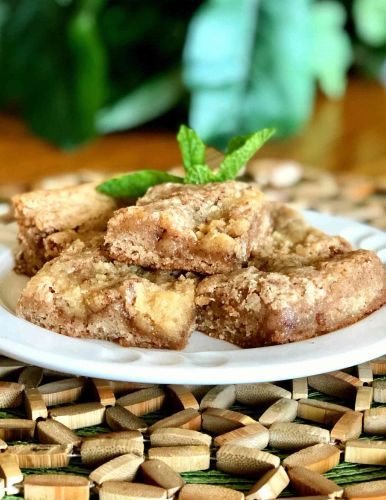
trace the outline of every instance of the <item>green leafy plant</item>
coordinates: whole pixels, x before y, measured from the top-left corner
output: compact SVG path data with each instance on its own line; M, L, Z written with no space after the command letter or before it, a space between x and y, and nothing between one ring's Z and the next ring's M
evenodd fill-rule
M150 0L146 2L139 0L32 0L0 0L0 107L21 114L31 129L38 135L66 149L71 149L88 141L98 135L135 127L164 114L177 105L186 91L181 80L181 56L189 20L197 5L196 0Z
M379 47L386 44L386 4L385 0L354 0L353 9L353 14L357 32L359 37L370 46Z
M317 85L329 98L340 98L344 93L350 68L383 81L386 56L386 0L183 0L28 0L0 0L0 108L20 114L36 134L66 149L73 148L103 134L126 130L163 117L157 124L169 127L187 119L204 141L223 148L234 133L247 134L264 126L276 127L283 137L298 132L312 114ZM212 174L197 163L194 175L203 181L209 181Z
M163 74L155 77L146 82L137 89L113 103L102 108L96 115L96 129L102 134L130 129L158 117L168 111L177 104L183 94L184 90L181 78L180 70L175 69Z
M341 96L345 90L346 74L351 63L352 53L349 36L344 29L345 9L338 1L290 0L240 0L232 2L223 2L219 0L207 0L197 11L190 24L184 54L184 80L192 95L189 117L191 125L208 141L220 146L237 130L246 133L266 125L277 127L283 137L293 133L306 123L312 109L317 81L328 96L335 98Z
M346 12L343 6L335 1L328 0L318 3L314 3L311 10L313 27L313 71L324 93L333 98L340 98L344 93L347 83L346 76L349 68L352 62L353 57L350 39L344 28L346 21Z
M211 182L221 182L234 179L243 167L274 133L275 129L263 129L245 136L234 136L229 142L222 161L217 172L212 171L206 162L205 152L207 147L194 130L181 124L177 137L182 157L184 169L186 173L185 177L181 177L155 170L143 170L127 174L108 180L97 186L97 190L112 197L123 198L130 198L142 196L146 193L147 189L155 185L167 182L190 184L203 184Z
M183 164L186 174L184 181L185 183L200 184L215 181L215 175L210 168L206 165L205 152L206 147L204 143L200 138L195 131L184 125L182 125L177 135L177 140L178 140L183 162Z
M0 31L0 70L2 77L0 83L0 104L4 107L19 108L25 119L34 132L66 148L70 148L89 139L95 135L95 114L105 100L107 73L106 53L97 25L97 18L105 3L104 0L86 0L75 2L58 2L42 0L18 0L14 2L6 2L8 9Z
M384 83L385 79L386 55L386 0L354 0L352 12L354 26L357 39L354 39L355 57L354 63L357 70L369 77L378 79Z

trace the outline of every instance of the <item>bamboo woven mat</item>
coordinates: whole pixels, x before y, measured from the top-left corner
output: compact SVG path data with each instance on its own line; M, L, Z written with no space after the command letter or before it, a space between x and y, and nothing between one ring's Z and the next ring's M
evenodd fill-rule
M362 465L342 462L343 458L341 456L341 463L324 475L340 485L345 486L350 484L373 480L386 479L386 467L381 465ZM215 460L212 458L210 470L181 474L187 483L202 483L225 486L234 489L245 492L249 490L256 480L224 473L215 469ZM71 458L69 466L58 469L22 469L23 475L48 473L69 473L87 477L91 470L82 464L80 457ZM331 402L354 408L354 400L334 398L313 390L309 387L308 398ZM150 425L164 417L174 413L166 402L161 410L141 417ZM76 434L82 437L92 436L111 431L107 426L102 425L75 430ZM248 415L257 420L263 411L236 403L231 409ZM0 413L0 418L26 418L23 408L4 409ZM90 390L86 390L78 402L96 401L95 394ZM2 380L17 382L21 368L5 376ZM288 454L279 451L268 447L266 450L284 459ZM317 424L297 418L295 422L308 424L331 429L331 426L327 427L321 424ZM362 434L361 438L376 440L385 439L381 436ZM293 496L295 492L288 487L279 497ZM277 383L291 391L291 381ZM356 377L358 368L354 367L346 370ZM386 380L386 376L374 376L374 380ZM44 376L42 383L51 382L52 378ZM26 441L14 441L7 444L26 444ZM372 408L386 406L372 402ZM17 496L6 496L7 499L20 498L21 494ZM384 356L383 360L386 374L386 360ZM211 457L215 456L212 449ZM35 440L28 443L39 442ZM149 446L148 442L145 449Z

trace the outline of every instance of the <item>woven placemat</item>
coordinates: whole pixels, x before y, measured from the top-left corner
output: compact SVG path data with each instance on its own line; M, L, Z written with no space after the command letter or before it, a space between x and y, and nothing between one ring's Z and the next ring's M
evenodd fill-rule
M342 486L371 480L386 479L386 466L363 465L348 463L341 463L324 475ZM201 483L225 486L234 489L245 492L255 483L257 479L245 478L224 473L215 469L215 460L211 460L211 470L181 474L187 483ZM88 476L91 470L82 464L79 457L71 458L69 466L58 469L23 469L24 475L36 474L69 473L84 476ZM313 390L309 388L308 398L331 402L354 408L354 401L335 398ZM94 426L73 431L81 437L93 436L112 431L106 426ZM142 417L149 425L175 412L165 404L161 411L145 415ZM257 420L263 411L236 403L231 409L244 413ZM7 409L0 412L0 418L26 418L24 411L20 408ZM95 394L91 389L83 393L82 398L76 403L83 402L96 401ZM2 379L9 381L17 381L20 370L18 370ZM289 455L269 447L265 450L273 453L283 459ZM381 436L362 434L361 438L376 440L385 438ZM329 428L321 424L317 424L297 418L295 422ZM294 492L288 487L279 497L293 496ZM291 381L277 383L291 391ZM354 367L346 371L356 376L358 370ZM386 376L374 376L374 380L386 380ZM24 441L14 441L7 444L28 444ZM386 405L372 403L372 407L378 407ZM11 496L6 496L7 499L18 498ZM45 381L53 380L46 377ZM31 443L36 441L28 441Z

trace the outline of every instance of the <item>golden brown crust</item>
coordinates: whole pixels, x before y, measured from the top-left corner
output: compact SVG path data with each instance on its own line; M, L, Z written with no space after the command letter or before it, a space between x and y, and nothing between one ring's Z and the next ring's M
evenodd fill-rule
M266 207L270 217L270 227L266 234L265 238L260 239L252 250L249 264L266 271L279 271L286 268L306 266L318 261L352 250L351 244L343 238L338 236L331 236L309 225L299 212L284 204L276 202L269 202Z
M47 261L57 255L77 238L88 238L87 233L91 231L99 231L105 229L108 219L117 207L115 200L96 191L96 183L87 183L82 185L59 189L43 190L35 191L16 196L12 199L19 230L18 237L20 245L20 249L16 258L16 271L33 276L43 265Z
M109 221L105 242L110 257L119 261L157 269L177 269L209 274L229 271L242 265L247 261L252 247L261 234L266 216L262 194L259 189L240 182L231 181L204 185L191 185L163 184L150 189L146 195L137 202L137 206L119 209Z
M261 191L244 183L234 181L200 186L160 185L153 188L135 205L114 212L115 201L96 192L94 184L53 191L43 191L14 198L21 250L17 263L19 270L32 274L51 258L25 288L19 302L17 313L31 322L69 336L114 340L125 346L153 347L180 349L184 347L193 328L197 306L199 329L209 335L232 342L244 348L297 341L325 333L353 323L386 303L386 278L382 264L373 252L352 251L350 244L342 238L328 235L310 226L298 212L282 204L264 201ZM200 278L167 271L150 272L131 264L167 270L190 270L213 275L203 279L194 292ZM107 234L102 232L111 214Z
M86 244L79 240L74 243L58 257L45 264L41 270L31 279L23 291L17 306L17 314L30 322L68 336L112 340L126 346L151 347L173 349L183 349L194 326L195 313L194 300L195 279L189 277L179 276L173 273L165 272L152 273L136 267L110 261L100 249L101 238L97 237Z
M386 274L382 264L375 254L368 251L358 250L330 258L305 267L283 269L280 273L260 271L254 267L226 274L207 277L197 286L196 303L198 308L197 326L199 330L211 336L229 341L242 347L253 347L299 341L341 328L357 321L386 303Z

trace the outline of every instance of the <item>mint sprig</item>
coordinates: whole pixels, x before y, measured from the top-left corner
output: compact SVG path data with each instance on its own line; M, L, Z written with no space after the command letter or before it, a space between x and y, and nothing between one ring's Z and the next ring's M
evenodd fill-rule
M155 185L167 182L178 183L183 183L184 179L180 177L156 170L142 170L127 174L114 178L108 180L97 186L96 190L114 198L134 198L143 196L149 188Z
M221 182L234 179L244 166L270 137L275 133L275 129L268 128L243 136L236 136L230 139L224 158L217 172L212 171L206 162L205 152L207 147L194 130L182 124L177 135L186 176L180 177L156 170L141 170L111 179L97 186L98 191L112 197L121 198L131 198L143 196L149 187L166 182L190 184L204 184L212 182Z
M253 157L257 150L259 150L265 142L269 140L275 132L275 129L268 128L243 136L236 136L229 140L224 159L220 165L217 180L224 181L234 179L246 163Z
M194 130L184 125L181 124L177 137L185 171L184 184L202 184L215 181L215 175L206 163L205 154L206 146Z

